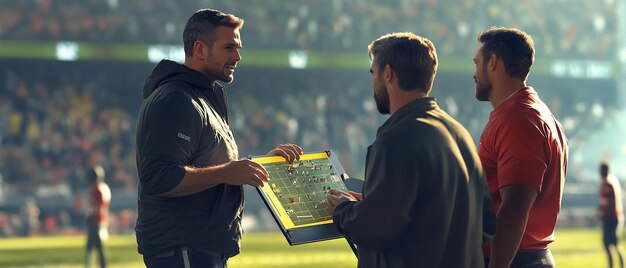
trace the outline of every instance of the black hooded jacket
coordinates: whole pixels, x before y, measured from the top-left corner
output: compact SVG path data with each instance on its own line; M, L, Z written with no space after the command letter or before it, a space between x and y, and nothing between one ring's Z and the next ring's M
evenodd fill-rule
M174 198L161 197L160 195L169 191L179 184L185 174L184 166L203 167L226 163L238 159L238 150L229 123L225 90L216 82L212 84L202 73L172 61L163 60L155 68L144 84L143 101L139 114L136 131L136 156L139 179L138 196L138 215L136 230L139 253L149 257L182 247L187 247L203 251L223 253L228 256L233 256L239 253L239 242L242 234L240 221L243 210L243 192L241 186L221 184L192 195Z

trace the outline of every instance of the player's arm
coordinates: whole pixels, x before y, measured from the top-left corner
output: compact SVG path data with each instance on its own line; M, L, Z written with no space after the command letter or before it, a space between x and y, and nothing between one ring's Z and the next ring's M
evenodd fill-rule
M489 267L492 268L509 267L518 249L527 224L528 216L530 210L538 194L537 190L526 186L518 185L509 185L500 188L500 193L502 200L501 205L497 213L496 232L491 242L491 253Z
M219 184L243 185L247 184L256 187L261 187L264 183L268 181L268 174L262 165L250 160L242 160L238 161L233 161L220 165L201 168L197 168L186 166L184 176L178 185L171 190L161 195L165 197L177 197L190 195L202 191Z
M234 185L250 185L254 187L262 187L265 182L268 182L269 175L262 165L250 160L243 160L239 161L232 161L225 164L202 168L197 168L185 166L185 174L180 183L173 189L162 195L165 197L174 197L190 195L207 189L216 185L224 183ZM299 160L302 150L298 145L292 144L281 144L268 153L283 157L289 161Z

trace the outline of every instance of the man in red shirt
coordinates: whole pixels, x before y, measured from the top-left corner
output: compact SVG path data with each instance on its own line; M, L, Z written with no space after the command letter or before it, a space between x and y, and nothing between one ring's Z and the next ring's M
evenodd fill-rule
M613 268L613 256L612 251L616 252L619 259L620 267L624 267L623 251L618 244L623 222L622 201L620 184L617 178L609 174L609 167L607 163L601 163L600 168L600 173L602 181L599 192L599 197L598 216L602 223L603 241L605 250L608 257L609 267Z
M505 28L492 28L478 35L478 40L481 44L474 59L476 70L474 74L476 85L476 98L480 101L489 101L494 108L491 113L480 140L479 154L484 170L497 217L496 234L489 244L484 245L486 261L491 268L514 267L554 267L554 261L547 245L554 240L554 231L560 207L567 163L568 143L561 125L554 117L548 107L542 102L534 89L525 84L534 58L534 43L529 35L517 29Z
M105 172L101 166L97 165L89 170L89 178L92 185L89 191L89 214L87 218L87 226L86 267L91 267L92 261L92 252L94 248L97 250L100 262L100 267L102 268L106 267L106 255L103 246L103 242L108 236L108 232L107 227L109 207L111 196L111 192L109 187L104 181Z

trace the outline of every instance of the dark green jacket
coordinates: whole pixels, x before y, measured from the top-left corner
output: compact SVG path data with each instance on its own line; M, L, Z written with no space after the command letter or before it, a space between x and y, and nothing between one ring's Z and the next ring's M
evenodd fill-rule
M423 98L405 105L395 113L379 128L375 142L368 148L363 201L342 203L334 211L334 221L341 233L358 246L359 267L391 267L395 268L410 267L470 267L483 268L482 244L484 235L489 238L495 231L495 217L491 211L491 203L479 158L473 141L466 129L438 106L433 98ZM487 220L483 228L483 216Z

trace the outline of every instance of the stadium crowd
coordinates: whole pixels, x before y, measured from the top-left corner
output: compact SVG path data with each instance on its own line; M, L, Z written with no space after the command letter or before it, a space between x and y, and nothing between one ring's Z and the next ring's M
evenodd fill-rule
M316 0L300 1L204 0L200 1L38 0L14 1L0 0L0 41L75 41L99 43L154 43L179 44L186 18L197 8L211 7L236 14L246 20L242 36L246 48L321 50L364 53L368 43L385 32L410 31L433 39L440 56L457 56L470 60L474 53L477 33L492 25L519 27L530 33L536 41L538 58L588 58L606 60L615 58L618 37L616 0L585 1L574 4L561 0L498 1L472 0L379 1L371 0L339 1ZM86 169L96 163L104 166L113 194L111 228L123 231L132 230L137 182L134 147L136 117L141 101L141 86L153 65L145 63L20 61L3 59L0 71L0 237L82 229L86 210ZM234 83L227 86L234 130L241 156L263 154L279 143L290 142L300 144L307 151L333 149L350 176L363 178L365 151L385 118L379 115L372 97L371 78L367 70L302 70L241 68ZM530 80L563 124L573 149L617 110L614 82L544 77L534 77ZM445 109L463 123L477 142L491 109L489 104L476 102L471 74L439 71L432 94ZM605 89L590 97L587 89L599 87ZM574 180L584 180L571 171Z
M33 197L42 209L40 218L43 223L49 214L60 223L62 214L69 214L71 225L80 226L87 184L86 169L93 164L101 164L107 170L107 180L114 193L112 208L114 216L123 211L126 219L134 208L137 178L134 149L134 130L137 112L141 101L140 88L152 64L109 65L102 63L71 63L39 62L35 64L16 61L0 69L0 127L0 210L12 212L17 217L19 208L26 205L26 197ZM363 178L366 147L373 141L376 129L386 118L378 114L373 100L369 74L365 71L258 69L238 69L238 77L233 84L227 86L234 132L238 142L240 156L264 154L275 144L289 142L300 144L307 152L332 149L337 154L346 170L352 177ZM587 87L584 81L554 82L552 77L535 81L538 88L547 87L545 98L557 116L562 119L574 146L577 140L600 126L605 115L616 108L609 105L614 96L597 94L599 99L589 99L583 90ZM467 74L440 73L436 81L433 93L443 107L467 127L476 142L492 108L486 103L477 103L474 98L474 86ZM65 210L54 209L55 205L69 207ZM550 89L550 83L563 86ZM62 69L62 74L49 70ZM4 220L0 214L0 230Z
M381 1L369 0L347 1L333 0L292 1L270 0L265 1L243 0L166 1L72 0L65 1L43 0L11 1L3 0L0 12L0 40L75 41L101 43L155 43L178 44L182 33L182 26L191 12L200 8L211 7L233 13L245 19L244 40L250 48L278 48L337 51L362 51L369 42L384 33L396 31L411 31L427 37L437 43L440 54L464 56L473 55L473 47L466 44L474 44L476 34L489 26L498 25L521 28L533 35L538 46L537 54L542 57L610 59L615 57L618 44L617 16L619 1L615 0L585 1L574 4L563 0L495 1L473 0L433 0L419 1L405 0ZM264 8L249 8L260 5Z

